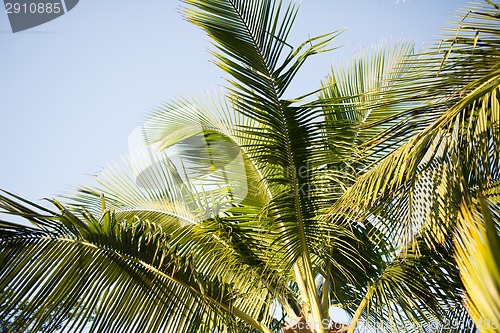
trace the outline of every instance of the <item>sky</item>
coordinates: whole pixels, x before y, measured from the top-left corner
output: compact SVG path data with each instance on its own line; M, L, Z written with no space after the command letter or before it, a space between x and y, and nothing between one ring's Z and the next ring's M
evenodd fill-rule
M128 136L154 109L177 97L199 94L202 90L223 85L222 71L209 62L212 58L207 51L212 48L207 36L198 28L183 20L179 12L181 2L173 0L81 0L75 8L55 20L22 32L12 33L5 10L0 9L0 188L37 202L42 198L57 197L79 184L89 184L91 176L128 153ZM456 9L464 7L467 1L461 0L303 0L290 41L296 45L309 37L341 29L346 29L331 45L340 49L313 57L300 73L290 93L300 95L319 88L321 80L329 73L331 66L339 66L357 53L382 41L413 40L418 49L436 41L447 21L455 19Z

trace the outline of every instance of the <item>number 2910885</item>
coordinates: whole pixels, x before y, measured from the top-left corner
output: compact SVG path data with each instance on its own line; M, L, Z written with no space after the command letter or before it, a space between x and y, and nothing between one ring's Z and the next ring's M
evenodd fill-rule
M32 3L34 2L28 3L24 2L24 3L15 2L9 3L8 1L5 5L6 13L9 14L58 14L62 12L61 3L56 2L54 3Z

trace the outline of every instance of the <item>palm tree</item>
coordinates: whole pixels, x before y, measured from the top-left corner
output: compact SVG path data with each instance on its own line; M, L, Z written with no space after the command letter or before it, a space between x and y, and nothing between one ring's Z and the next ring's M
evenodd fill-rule
M154 112L140 130L150 149L144 156L132 155L123 167L116 166L102 172L92 185L83 187L64 205L53 199L57 212L5 192L0 198L0 211L23 217L31 226L0 221L0 312L8 326L23 324L26 331L51 331L60 324L63 331L230 332L331 332L360 330L370 324L370 331L432 331L437 324L458 332L477 323L482 332L493 328L499 307L497 294L485 299L484 290L498 282L498 262L487 256L498 248L498 134L499 130L498 75L498 6L489 2L468 14L458 33L434 52L412 56L411 46L382 47L372 54L355 59L350 67L331 72L320 89L292 98L285 95L301 65L313 55L325 51L337 32L312 38L295 48L286 43L298 6L269 0L185 0L184 17L204 30L213 39L215 63L227 74L228 87L216 92L173 101ZM342 307L353 317L349 326L329 320L330 306ZM473 281L477 275L490 278L488 285Z

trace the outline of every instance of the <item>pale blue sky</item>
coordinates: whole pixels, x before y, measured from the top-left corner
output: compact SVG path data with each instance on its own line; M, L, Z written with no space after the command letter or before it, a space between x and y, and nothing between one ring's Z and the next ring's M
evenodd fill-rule
M5 11L0 11L0 187L32 200L56 196L76 184L88 182L87 174L94 174L107 164L127 153L127 141L129 133L143 120L147 113L164 102L181 95L198 93L201 89L222 84L221 71L210 64L207 51L210 47L208 38L197 28L184 21L178 13L180 2L172 0L82 0L74 9L60 18L24 32L12 34ZM293 32L293 42L298 43L308 37L344 28L348 29L332 44L343 48L313 58L300 74L300 85L292 86L292 92L303 93L317 88L331 66L335 66L346 60L358 50L369 47L382 40L412 39L417 47L436 39L436 35L458 9L468 2L463 0L304 0Z

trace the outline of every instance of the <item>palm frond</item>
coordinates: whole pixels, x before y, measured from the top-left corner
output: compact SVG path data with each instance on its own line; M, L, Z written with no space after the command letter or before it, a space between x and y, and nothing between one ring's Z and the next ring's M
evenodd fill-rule
M43 233L20 227L17 233L2 234L1 245L1 289L2 316L11 321L13 326L20 322L25 323L23 330L37 331L45 324L62 325L62 329L80 330L86 327L91 331L110 332L143 330L149 332L167 331L196 332L217 327L234 329L246 321L238 323L229 317L237 313L251 321L252 317L237 308L231 288L224 282L211 280L198 271L189 256L178 255L178 250L168 243L172 236L160 226L139 219L117 220L113 211L106 211L99 220L84 212L84 221L63 207L60 213L49 218L38 215L39 223L47 222L47 229L53 221L74 226L65 233L47 231ZM19 203L9 209L11 199L2 195L2 202L7 210L20 209ZM32 212L32 208L26 206L25 211Z
M500 313L500 263L496 254L500 249L500 236L498 215L495 220L486 197L480 196L478 203L467 202L472 198L466 198L460 208L457 237L455 241L456 255L461 277L467 293L467 308L475 322L480 332L494 332L498 330L498 317Z
M369 221L396 245L397 253L403 256L413 252L420 255L424 251L438 252L443 245L448 244L457 232L457 222L462 214L464 198L471 198L469 202L478 202L481 189L488 189L488 196L493 204L493 216L497 216L498 203L495 192L499 178L499 129L500 106L498 97L500 84L498 51L496 47L499 35L498 22L498 6L489 3L475 8L466 15L454 37L444 42L437 51L405 60L410 68L418 66L419 70L410 71L393 80L388 94L375 104L381 106L400 105L407 106L407 110L400 114L399 123L364 144L367 153L381 146L381 152L391 152L388 156L375 163L345 194L330 211L330 217L334 220ZM402 130L408 134L416 134L391 153L392 148L384 145L385 140ZM438 53L445 46L447 51L443 59ZM459 255L456 261L468 260Z

